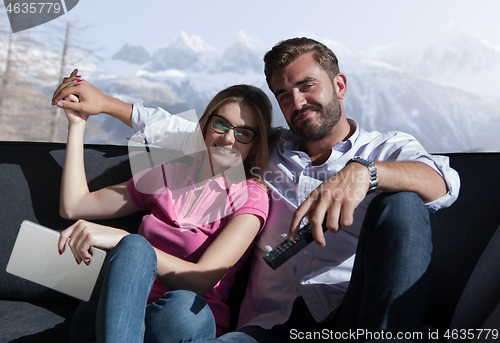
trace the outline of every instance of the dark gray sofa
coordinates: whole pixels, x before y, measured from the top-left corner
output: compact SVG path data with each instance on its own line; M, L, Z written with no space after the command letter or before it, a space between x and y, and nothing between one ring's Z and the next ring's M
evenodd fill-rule
M65 150L65 143L0 142L0 232L2 237L0 242L0 342L67 342L70 319L77 303L74 299L8 274L5 270L21 221L27 219L60 231L73 223L60 217L58 211L60 180ZM433 258L429 271L431 278L431 296L429 300L426 324L438 329L441 338L450 324L461 295L478 261L500 223L500 183L497 179L500 162L500 153L458 153L450 155L452 166L460 173L462 184L460 197L452 207L442 210L431 216L434 247ZM127 146L95 145L85 145L85 165L90 188L95 189L126 180L131 176ZM136 232L143 214L139 213L128 217L100 222ZM485 303L490 304L489 313L500 300L500 284L498 295L490 296ZM487 320L487 314L475 314L478 327ZM454 325L461 325L460 313L455 313ZM242 287L236 287L235 292L241 295ZM235 301L231 308L236 309L239 302ZM484 267L478 275L485 274ZM490 325L500 326L498 321ZM498 269L490 273L500 273ZM467 311L467 303L462 307Z

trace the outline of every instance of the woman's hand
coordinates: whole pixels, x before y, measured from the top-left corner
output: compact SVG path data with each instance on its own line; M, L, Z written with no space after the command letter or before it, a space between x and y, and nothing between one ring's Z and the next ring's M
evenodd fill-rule
M85 123L90 115L84 114L80 112L68 109L64 109L64 111L68 120L69 125ZM77 103L79 102L79 98L72 94L70 95L63 100L67 101Z
M101 225L83 220L78 220L76 223L69 227L61 233L58 244L59 254L64 253L66 241L68 241L68 245L75 258L76 262L79 264L83 261L87 266L90 262L91 256L89 249L93 247L109 250L115 247L122 238L129 234L127 231L119 229Z

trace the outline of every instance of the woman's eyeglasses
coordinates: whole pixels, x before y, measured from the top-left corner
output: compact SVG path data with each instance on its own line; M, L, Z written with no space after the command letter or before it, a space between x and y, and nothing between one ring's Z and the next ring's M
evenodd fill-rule
M258 133L253 130L249 128L241 127L236 127L232 125L224 118L216 114L211 114L211 129L215 132L221 134L226 134L229 130L233 129L234 133L235 140L241 143L245 144L249 144L255 137Z

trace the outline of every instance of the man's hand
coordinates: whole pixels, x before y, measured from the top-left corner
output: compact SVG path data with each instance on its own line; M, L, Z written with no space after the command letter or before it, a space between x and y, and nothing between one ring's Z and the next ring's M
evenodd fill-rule
M369 187L370 181L370 173L366 167L358 163L349 163L338 173L324 182L310 194L308 198L303 202L295 212L292 221L289 235L290 239L294 239L297 234L301 220L308 214L309 221L314 239L317 244L321 246L325 246L325 242L322 225L325 215L327 215L327 227L329 231L336 232L340 229L340 226L348 226L352 225L354 211L365 197Z
M64 78L62 82L53 94L52 101L52 105L56 105L61 108L78 112L82 115L96 115L100 113L105 113L120 120L128 126L132 127L132 105L126 103L106 95L76 74L79 70L75 69L68 78ZM78 103L62 100L67 98L71 94L76 95L79 99Z
M319 187L313 191L310 195L299 207L294 214L289 235L291 239L296 237L299 224L304 216L308 215L314 239L320 246L325 246L325 241L322 229L322 223L327 212L327 227L330 231L337 232L341 226L349 226L353 224L353 212L365 197L370 183L370 174L367 167L358 163L349 163L339 173L327 180ZM383 162L376 162L378 179L378 189L384 192L395 192L404 191L415 192L426 203L434 201L448 192L447 186L442 176L432 168L424 163L416 161L387 161Z
M86 81L77 76L77 68L71 74L69 78L64 78L60 85L54 93L52 100L52 105L55 105L66 110L76 111L83 115L95 115L104 112L108 109L111 98L106 95L96 88L91 85ZM75 95L79 98L79 102L75 102L67 101L66 98L70 95Z
M56 100L56 96L58 100L59 100L63 98L58 96L62 90L68 86L68 85L74 81L77 81L81 79L81 76L77 75L79 70L75 69L72 72L69 77L65 77L54 93L51 102L52 100L52 105L56 105L57 101Z

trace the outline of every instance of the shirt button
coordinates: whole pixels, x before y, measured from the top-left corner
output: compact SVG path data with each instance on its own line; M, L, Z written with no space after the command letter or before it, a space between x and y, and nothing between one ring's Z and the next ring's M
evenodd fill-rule
M304 255L307 255L308 254L308 250L305 250L304 253Z

